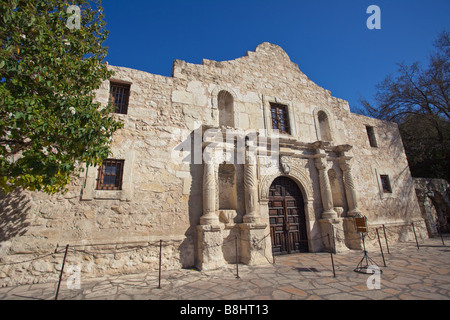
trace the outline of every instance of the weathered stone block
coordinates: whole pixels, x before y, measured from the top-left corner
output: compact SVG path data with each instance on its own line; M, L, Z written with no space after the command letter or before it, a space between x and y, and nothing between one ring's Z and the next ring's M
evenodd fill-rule
M198 241L198 256L196 266L199 270L205 270L203 271L219 269L224 266L225 262L222 251L223 237L222 233L223 227L222 225L218 225L214 226L210 225L197 225Z

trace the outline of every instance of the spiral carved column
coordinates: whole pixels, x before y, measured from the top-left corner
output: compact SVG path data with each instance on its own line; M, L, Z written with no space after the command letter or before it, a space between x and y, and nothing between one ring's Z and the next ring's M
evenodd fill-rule
M328 176L326 172L326 165L325 154L320 154L316 159L315 164L319 174L319 181L321 194L321 198L324 211L323 210L322 217L324 219L332 219L337 218L337 213L334 211L333 206L332 194Z
M259 221L258 198L258 187L256 159L255 155L250 152L247 144L246 149L246 162L244 166L244 197L246 213L243 218L243 223L254 223Z
M244 165L244 197L246 213L243 217L243 223L239 224L241 241L240 242L240 261L248 265L263 264L269 263L267 262L265 249L267 244L265 237L268 226L266 223L261 222L258 194L258 186L256 153L256 149L252 148L251 141L246 141L246 162Z
M349 163L350 159L346 157L339 159L339 164L341 169L343 173L343 178L348 208L348 216L355 216L360 213L359 208L358 210L357 196L351 172L351 167Z
M204 163L203 186L203 215L200 219L200 225L214 225L219 224L219 220L216 211L216 175L215 164L212 161Z

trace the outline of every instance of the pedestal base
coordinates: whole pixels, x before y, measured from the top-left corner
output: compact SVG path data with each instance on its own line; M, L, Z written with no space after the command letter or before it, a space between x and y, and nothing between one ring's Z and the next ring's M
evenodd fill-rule
M345 235L343 229L343 218L336 218L332 219L320 219L319 221L323 237L323 241L324 245L327 249L330 249L330 246L328 242L327 234L329 235L331 244L331 248L332 252L337 253L344 252L349 250L345 243Z
M356 250L361 250L362 248L362 244L361 237L360 233L357 233L356 230L354 219L353 217L348 217L344 218L344 227L346 240L346 244L348 248Z
M245 264L250 265L255 265L268 264L272 261L271 250L267 250L271 247L270 242L270 238L265 236L267 224L261 223L243 223L239 224L240 230L240 255L241 253L240 261Z
M334 219L338 218L338 215L336 211L333 210L335 209L331 209L329 210L323 211L321 215L324 220L327 220Z
M197 244L197 250L198 250L196 266L198 270L205 271L218 269L226 265L223 255L222 246L223 248L223 236L222 232L223 228L223 225L198 225L197 228L198 235Z

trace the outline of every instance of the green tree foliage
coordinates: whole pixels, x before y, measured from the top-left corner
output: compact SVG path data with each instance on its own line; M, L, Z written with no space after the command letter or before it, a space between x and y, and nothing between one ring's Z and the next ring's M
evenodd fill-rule
M68 22L75 12L67 10L69 5L64 0L0 0L0 168L0 190L6 193L17 187L33 190L41 190L50 194L64 190L72 175L80 169L80 163L97 166L110 152L110 142L113 134L121 125L112 118L111 107L102 109L99 103L94 102L95 92L104 80L113 76L103 61L108 49L102 45L108 34L105 24L100 1L73 0L71 4L78 6L81 17L79 28L68 28Z
M428 66L424 69L417 63L410 65L400 64L396 77L390 76L386 77L384 81L377 86L377 92L375 96L375 105L371 105L366 99L361 100L363 107L362 113L380 119L397 122L399 126L412 175L418 177L443 178L450 181L450 101L449 97L450 89L450 31L443 31L438 37L434 45L436 50L430 56Z

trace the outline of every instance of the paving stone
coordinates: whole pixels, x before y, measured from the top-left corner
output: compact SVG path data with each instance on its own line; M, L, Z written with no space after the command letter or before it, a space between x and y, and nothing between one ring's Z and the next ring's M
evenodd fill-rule
M387 268L381 267L383 272L380 276L381 290L369 290L366 282L371 275L358 273L353 271L361 256L361 251L353 251L336 255L335 263L338 271L335 276L324 268L319 269L320 265L326 266L330 255L310 254L295 254L287 256L278 256L276 264L262 267L256 266L239 265L240 280L235 278L235 265L220 270L211 272L201 272L184 269L164 273L161 290L157 288L158 278L156 273L146 273L95 279L82 279L81 290L69 290L62 282L59 299L65 300L104 300L108 299L125 300L201 300L205 299L216 300L246 300L299 299L316 300L369 299L410 300L425 299L450 300L450 254L441 252L441 247L424 247L419 250L412 244L401 244L401 246L392 246ZM54 300L57 283L42 284L0 288L0 300L34 300L39 299ZM429 239L427 243L434 244L436 239Z

